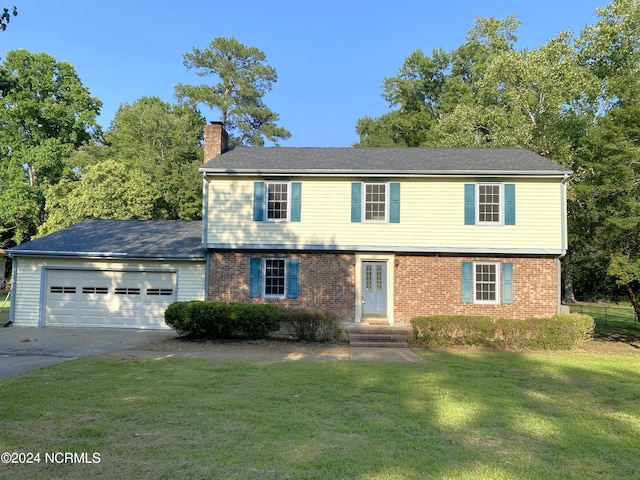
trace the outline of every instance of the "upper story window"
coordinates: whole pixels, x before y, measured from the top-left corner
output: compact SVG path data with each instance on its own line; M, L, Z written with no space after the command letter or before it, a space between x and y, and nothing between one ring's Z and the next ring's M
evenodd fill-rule
M370 223L400 223L400 183L392 182L353 182L351 190L351 221L355 223L365 222Z
M386 222L387 206L387 195L386 190L388 186L384 183L365 183L364 202L364 221L382 222Z
M487 182L483 183L464 184L464 219L465 225L516 225L516 211L515 184L511 184L492 182Z
M253 204L253 220L259 222L301 222L301 182L267 181L254 181Z
M501 224L501 213L502 207L501 196L501 184L478 184L477 187L478 196L477 203L477 215L478 223L486 223Z
M289 184L284 182L266 182L266 220L285 220L289 217L288 213L289 203Z

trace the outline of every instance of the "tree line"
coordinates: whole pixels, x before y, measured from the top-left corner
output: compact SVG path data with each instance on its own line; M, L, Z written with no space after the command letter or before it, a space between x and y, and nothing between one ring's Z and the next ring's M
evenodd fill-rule
M529 149L573 170L569 188L569 252L563 260L567 299L611 298L624 292L640 313L637 291L640 280L640 179L639 175L640 108L640 0L615 0L597 11L597 21L578 32L563 31L536 49L516 49L519 22L515 17L475 19L463 44L449 52L437 47L429 55L417 49L405 59L395 76L384 79L381 93L390 106L389 112L375 119L364 115L355 126L359 141L353 147L520 147ZM267 63L265 54L234 39L216 38L204 49L195 48L183 57L184 66L201 76L214 78L213 84L175 86L177 103L171 104L151 96L120 106L109 128L104 131L96 122L102 103L82 84L71 63L59 62L46 53L36 54L21 50L9 52L0 67L0 248L6 248L88 218L201 219L201 193L197 170L202 160L202 128L205 121L198 108L204 106L215 109L231 135L232 144L255 145L286 140L291 134L277 124L280 117L262 102L277 80L276 70Z
M576 33L569 31L560 33L536 49L516 49L518 21L513 15L503 20L478 18L469 31L464 44L453 50L434 49L429 56L417 49L407 57L395 76L383 80L382 94L391 109L379 118L361 117L355 126L360 140L354 147L524 147L573 170L569 186L568 214L569 252L563 260L565 300L609 298L626 293L639 315L638 289L640 278L640 42L640 0L615 0L597 11L597 21Z
M290 136L287 130L277 125L278 115L264 104L263 97L277 80L276 70L267 64L265 54L256 48L244 46L235 39L217 38L205 49L196 49L184 55L184 65L202 76L213 76L218 83L198 85L177 85L175 89L178 103L170 104L156 97L143 97L131 104L122 104L106 132L96 121L103 103L83 85L71 63L57 61L49 54L16 50L8 52L0 67L0 248L6 248L71 225L87 218L197 220L201 218L201 183L197 170L202 161L202 139L205 120L197 107L202 105L218 109L230 135L230 144L263 145L266 139L275 143Z

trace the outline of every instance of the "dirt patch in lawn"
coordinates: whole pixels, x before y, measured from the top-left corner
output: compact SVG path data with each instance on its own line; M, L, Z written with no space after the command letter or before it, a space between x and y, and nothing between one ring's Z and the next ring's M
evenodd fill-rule
M590 353L640 353L640 333L632 333L626 332L624 333L596 333L591 341L585 346L584 350Z
M199 352L237 352L260 353L297 354L317 355L322 354L349 354L349 345L345 342L336 343L326 342L312 343L304 342L288 337L276 337L263 340L245 340L241 339L225 340L191 340L184 338L175 338L138 347L136 349L156 351ZM640 335L615 335L609 334L607 335L598 335L583 348L569 351L549 351L541 350L531 351L528 353L565 353L569 352L599 354L629 354L640 353ZM429 349L433 351L497 352L501 350L473 347L460 346L441 349Z
M306 354L349 354L349 348L347 343L320 342L316 343L304 342L286 337L278 337L262 340L246 340L242 339L220 340L191 340L181 337L145 345L137 348L146 350L159 351L204 352L236 352L259 353Z

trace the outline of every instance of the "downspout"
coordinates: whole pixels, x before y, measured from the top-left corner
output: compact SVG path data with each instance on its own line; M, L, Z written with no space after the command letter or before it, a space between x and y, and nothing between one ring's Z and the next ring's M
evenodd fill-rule
M562 257L566 254L568 247L568 240L567 211L567 184L569 176L565 174L563 179L561 183L561 193L562 213L562 217L561 221L562 225Z
M9 326L14 323L15 315L15 303L16 295L15 295L18 277L17 262L17 258L13 256L9 251L7 253L12 262L12 275L10 291L10 302L9 321L3 326Z
M205 287L204 296L203 300L208 300L209 285L210 267L210 256L208 250L206 250L205 253Z
M560 259L565 256L568 249L568 224L567 215L568 217L567 208L567 183L570 177L565 173L561 183L561 195L562 211L561 226L562 230L561 237L561 255L555 259L557 270L557 313L562 313L562 268Z
M203 201L202 210L202 246L205 252L205 270L204 293L203 301L208 299L209 286L210 256L207 248L208 238L207 234L208 214L209 184L206 173L203 172L203 186L202 197Z
M561 265L560 256L555 259L557 270L557 313L562 313L562 278Z
M208 212L209 184L206 173L202 173L203 178L202 197L202 244L205 249L207 244L207 234Z

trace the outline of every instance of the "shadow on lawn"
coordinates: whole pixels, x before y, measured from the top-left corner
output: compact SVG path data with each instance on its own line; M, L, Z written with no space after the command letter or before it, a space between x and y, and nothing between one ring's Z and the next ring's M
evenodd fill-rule
M597 328L593 334L594 340L605 342L620 343L625 343L636 349L640 349L640 332L626 329L610 329L612 328L605 329Z
M425 363L406 364L363 362L244 362L166 357L113 362L103 358L85 359L31 373L28 378L6 380L0 393L0 420L22 427L20 444L48 448L99 448L106 460L99 466L56 466L60 478L112 478L109 468L125 468L129 478L329 478L388 479L456 478L479 479L522 478L573 479L595 478L637 478L640 462L637 452L640 427L640 386L635 355L425 352L419 352ZM80 444L63 443L90 427L104 433L97 439L80 436ZM42 410L47 428L47 444L39 443L37 415ZM30 464L30 478L50 478L50 473ZM58 369L64 369L64 381L50 381ZM33 393L46 387L46 399ZM91 372L91 388L87 388L87 371Z
M402 365L377 376L370 365L351 384L353 400L341 405L358 424L353 433L353 441L368 442L371 456L370 470L348 472L360 478L377 478L396 472L399 478L418 478L422 475L439 478L590 478L595 474L607 478L632 478L640 469L637 453L640 386L636 380L637 372L630 363L619 364L616 358L561 355L544 356L497 353L466 354L439 352L423 354L425 366ZM387 428L388 433L371 441L367 432L376 432ZM332 460L321 455L316 459L318 469ZM336 419L346 413L335 411ZM354 426L343 425L345 432ZM420 466L411 464L420 458ZM331 367L341 371L341 364Z

